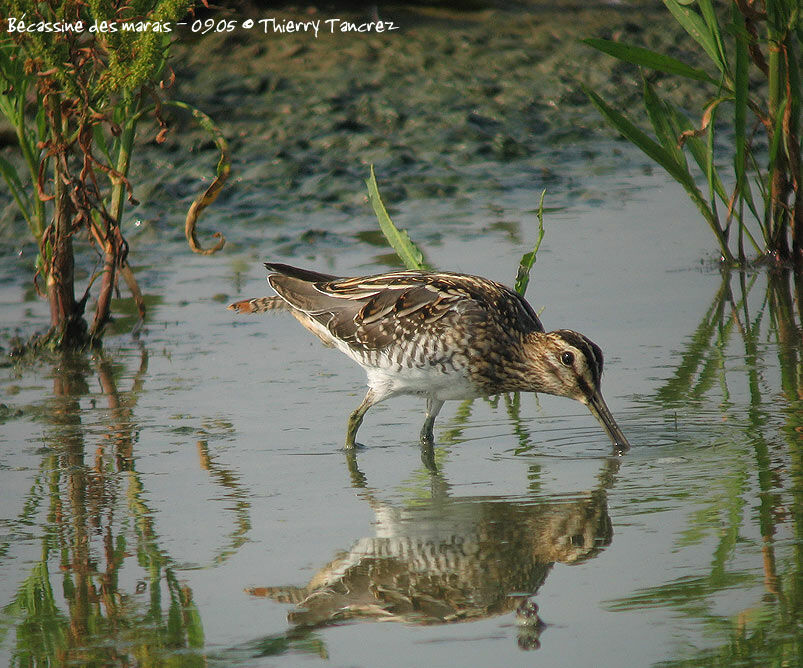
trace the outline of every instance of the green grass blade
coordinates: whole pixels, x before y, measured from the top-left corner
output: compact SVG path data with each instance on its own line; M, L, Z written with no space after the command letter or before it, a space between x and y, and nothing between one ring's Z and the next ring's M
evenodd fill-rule
M743 198L754 218L760 223L762 219L755 206L749 179L745 178L742 188L742 192ZM743 231L751 244L758 253L763 253L763 250L759 245L745 224L743 227ZM741 217L739 219L741 223Z
M524 254L521 259L516 278L514 288L517 293L524 296L530 280L530 272L536 260L538 251L540 247L544 234L543 216L544 208L543 206L546 189L544 189L540 196L539 206L537 212L537 216L539 223L538 237L535 245L532 251Z
M706 144L701 138L694 136L686 136L684 144L688 149L701 171L705 176L711 190L727 205L729 198L713 162L713 149ZM678 109L669 103L665 103L670 116L671 122L676 136L680 137L681 133L695 129L690 120ZM713 121L708 125L707 136L710 140L713 136ZM712 198L712 208L715 208L715 203Z
M657 95L654 88L644 76L643 81L643 96L645 108L658 139L665 150L670 154L678 165L683 165L688 172L684 153L678 145L679 134L675 130L672 120L671 113L665 104Z
M783 122L786 111L786 106L788 103L788 99L784 98L779 107L773 130L772 143L771 141L768 157L768 161L769 165L773 165L777 159L778 151L781 145L781 139L783 135Z
M0 173L8 185L14 199L19 209L29 226L33 230L31 217L33 213L30 199L24 187L14 166L4 157L0 156Z
M711 0L697 0L697 3L700 8L703 19L710 32L711 38L717 50L719 60L723 63L724 71L730 71L726 53L722 41L722 31L719 24L713 4Z
M734 111L734 137L735 143L734 166L737 198L734 204L734 210L741 210L741 204L746 199L744 194L746 183L746 116L747 112L749 55L746 41L737 36L735 40L736 62L734 89L735 106ZM740 31L745 29L744 17L734 4L732 12L734 23ZM744 222L740 214L739 220L740 262L745 260L741 253L742 245L741 240L744 234Z
M757 185L763 201L765 214L763 218L755 214L757 219L761 221L762 231L765 241L769 239L772 190L771 182L773 171L773 166L778 158L778 154L783 144L783 125L788 99L784 98L779 105L773 129L772 140L769 147L767 163L768 167L762 178L762 169L757 165L756 157L752 152L747 155L757 176ZM751 205L752 201L747 203Z
M640 47L603 39L589 38L581 41L594 48L626 62L671 74L682 76L694 80L717 84L718 82L711 77L704 71L690 66L675 58Z
M366 183L368 190L368 197L377 218L381 230L391 246L408 269L415 270L428 269L422 252L411 239L406 231L398 229L390 218L381 199L375 177L373 165L370 166L370 176Z
M682 185L695 205L702 214L717 240L722 256L726 262L733 262L733 257L727 245L727 240L716 215L695 183L685 164L680 164L675 160L674 156L635 125L621 113L611 107L597 94L581 84L584 91L594 105L608 122L630 141L661 166L676 180Z
M48 136L48 131L45 107L41 98L37 98L37 112L35 122L36 120L37 136L40 138L44 138Z
M707 25L701 16L689 8L680 4L677 0L662 0L677 21L696 42L701 46L712 61L722 73L727 75L727 67L720 57L719 49Z
M629 119L609 105L597 94L583 85L582 88L590 100L608 122L626 138L661 166L674 178L685 185L694 185L686 166L678 163L673 154L668 151L639 128L632 123Z
M734 92L735 100L734 121L736 168L737 184L744 182L746 139L746 122L748 91L749 57L746 43L740 39L735 39L736 53L736 71ZM738 26L744 28L744 16L734 7L733 14Z
M107 161L107 165L113 165L110 151L102 126L99 122L92 127L93 137L95 144L103 154Z
M714 101L705 112L710 113L710 117L706 139L704 158L705 165L704 171L709 188L712 212L718 217L716 199L713 193L716 192L726 207L730 207L730 199L719 178L714 159L715 149L715 118L721 102ZM698 162L702 168L703 162ZM717 183L719 183L719 189L717 189Z

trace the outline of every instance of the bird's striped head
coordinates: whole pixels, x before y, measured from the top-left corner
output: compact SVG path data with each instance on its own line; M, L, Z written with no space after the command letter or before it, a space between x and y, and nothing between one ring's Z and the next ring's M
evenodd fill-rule
M581 401L599 389L603 367L603 356L601 348L583 335L571 330L557 330L546 334L535 333L525 345L525 352L534 371L532 378L535 391L567 397Z
M525 342L525 354L530 361L532 387L533 391L568 397L584 403L602 425L616 447L621 451L629 449L629 444L611 414L601 394L601 378L603 370L603 354L599 346L580 333L570 330L557 330L546 334L533 333L531 339Z

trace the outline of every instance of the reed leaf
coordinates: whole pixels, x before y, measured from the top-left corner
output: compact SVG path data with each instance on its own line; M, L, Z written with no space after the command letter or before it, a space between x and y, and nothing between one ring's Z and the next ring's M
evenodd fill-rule
M683 186L690 198L701 213L714 234L719 245L721 254L725 261L732 262L733 258L727 244L727 239L717 217L694 181L685 162L679 163L671 153L636 126L626 117L606 103L599 95L582 85L583 90L605 119L627 139L639 148L649 157L660 165L677 181Z
M695 186L685 165L679 164L674 155L635 125L625 116L606 103L600 96L583 85L583 89L590 100L608 122L626 138L661 166L674 178L681 184Z
M524 296L530 280L530 272L536 260L538 251L544 236L543 216L544 208L543 206L546 189L544 189L540 195L539 206L537 212L537 216L539 223L538 237L533 250L523 255L519 265L515 282L514 288L517 293Z
M32 210L30 199L20 179L16 169L8 160L0 155L0 172L6 182L19 209L32 231L34 231L33 226L33 222L31 218Z
M378 221L380 228L388 242L403 262L406 268L412 270L428 269L422 252L409 236L407 232L396 227L390 218L381 199L375 177L374 166L370 165L370 177L365 181L368 189L368 197Z
M709 28L701 16L689 8L680 4L677 0L663 0L665 5L676 20L686 31L704 50L720 71L727 76L727 64L722 60L716 41L712 36Z
M109 164L114 164L108 144L102 125L96 123L92 128L94 142Z
M705 71L692 67L681 61L672 57L649 50L645 48L604 39L591 38L582 40L587 45L623 61L654 70L685 77L694 80L717 84L718 82L708 75Z
M707 133L705 149L705 168L704 172L708 183L712 210L718 219L719 217L716 206L716 198L713 193L717 191L716 182L720 181L721 191L720 196L726 207L730 207L730 201L727 194L719 178L718 172L714 163L714 146L715 148L713 125L712 126L712 130ZM719 103L715 102L707 108L706 113L710 113L710 122L713 124Z
M748 89L749 84L748 77L749 60L747 42L742 39L735 39L736 53L736 66L734 86L734 127L735 141L734 168L736 179L736 187L737 201L734 205L734 209L738 207L741 215L741 203L745 202L746 172L746 124ZM745 260L742 241L744 233L744 223L740 214L739 227L739 258L741 262ZM734 5L732 12L734 23L738 29L744 30L745 26L743 16Z
M744 240L748 238L758 252L773 254L784 260L802 261L803 255L803 225L793 225L799 214L801 173L800 110L801 105L800 44L803 34L800 0L766 0L758 12L751 3L732 2L728 25L721 24L713 0L662 0L672 16L709 57L722 74L719 81L675 59L642 48L604 40L584 40L587 44L623 61L711 84L716 88L699 124L692 125L682 112L660 99L655 88L644 79L643 92L645 108L658 142L630 122L623 113L610 107L597 95L584 91L608 122L682 184L716 236L725 262L735 259L727 246L732 219L738 222L738 259L745 264ZM733 132L730 138L735 184L727 191L714 164L714 116L722 102L734 103ZM691 176L683 148L687 147L708 182L707 202ZM766 245L760 247L748 228L746 206L759 225ZM756 86L751 96L752 75L764 75L768 82L766 88ZM717 212L718 199L726 204L729 214L723 226ZM753 199L751 172L755 173L763 203ZM769 145L768 154L754 145L754 136L765 136ZM792 243L791 253L786 237L791 231ZM756 124L751 130L752 114Z
M758 213L752 194L752 190L749 179L745 178L743 185L742 194L744 201L747 205L749 210L756 220L760 222L761 218ZM762 252L766 249L760 246L757 242L746 225L743 230L751 244L758 253Z
M726 72L730 70L726 52L722 40L722 31L719 24L713 4L712 0L697 0L697 3L700 8L703 19L709 30L711 38L716 48L719 60L723 65Z
M654 88L645 77L642 77L643 83L643 95L644 103L649 119L662 146L673 158L676 163L688 172L685 156L678 143L679 134L675 129L671 113L667 106L657 95Z
M686 115L669 102L664 102L670 117L671 123L676 137L680 137L684 133L689 133L684 136L683 146L688 148L697 165L705 176L711 192L716 194L727 207L729 198L719 175L713 163L713 148L697 136L690 134L696 130ZM712 195L711 204L714 210L715 202ZM712 138L714 133L709 132L707 137Z
M786 109L786 105L788 104L788 99L784 98L779 107L777 116L773 130L773 134L772 141L769 148L768 159L770 165L775 163L777 159L778 151L782 143L783 131L783 121Z

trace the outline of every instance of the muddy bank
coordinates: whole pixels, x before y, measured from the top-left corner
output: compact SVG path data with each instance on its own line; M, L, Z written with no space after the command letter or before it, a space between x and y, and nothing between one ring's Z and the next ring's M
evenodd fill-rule
M578 86L581 80L626 106L637 102L638 73L580 43L581 38L596 36L619 38L680 56L675 45L685 41L664 8L552 3L508 12L496 9L461 13L438 9L381 9L381 19L390 20L399 29L379 35L321 31L317 38L308 32L286 33L236 30L232 33L182 41L173 53L177 77L176 96L196 104L219 121L230 141L242 188L257 190L264 199L259 208L331 207L349 210L363 202L361 185L368 164L374 162L389 201L457 196L478 188L498 189L527 184L538 190L567 175L566 161L608 160L598 146L611 136ZM270 18L278 25L291 21L326 21L334 17L363 22L377 17L336 11L277 11L264 9L229 13L234 20ZM685 90L676 101L694 104Z

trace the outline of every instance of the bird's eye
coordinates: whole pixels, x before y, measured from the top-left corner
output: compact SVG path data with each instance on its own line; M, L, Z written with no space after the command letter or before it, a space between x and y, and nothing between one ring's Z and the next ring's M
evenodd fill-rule
M572 366L574 361L574 354L568 351L564 351L561 355L560 359L563 365L568 366Z

